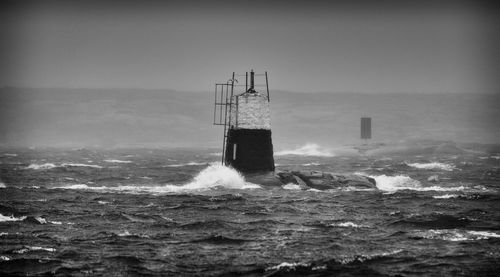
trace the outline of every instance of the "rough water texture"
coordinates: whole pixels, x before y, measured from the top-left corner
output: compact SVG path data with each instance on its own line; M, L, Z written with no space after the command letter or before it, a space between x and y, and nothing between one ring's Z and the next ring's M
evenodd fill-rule
M496 276L500 270L500 146L458 145L449 148L449 143L429 142L423 145L363 147L361 154L351 149L333 150L330 155L316 156L309 153L276 156L277 171L320 171L369 176L375 180L377 188L344 187L324 190L302 187L294 182L271 187L251 182L234 170L220 165L216 150L179 149L175 150L129 149L112 150L2 149L0 153L0 275L113 276L319 276L328 275L351 276Z

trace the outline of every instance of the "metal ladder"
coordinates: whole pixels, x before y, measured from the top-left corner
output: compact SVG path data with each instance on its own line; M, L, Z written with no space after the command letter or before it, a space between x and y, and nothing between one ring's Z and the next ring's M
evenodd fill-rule
M227 130L230 123L232 108L233 104L232 102L234 90L234 77L235 75L233 71L232 78L225 83L215 83L214 114L213 125L220 125L224 126L224 134L222 148L222 164L226 163L225 162L225 151L227 135Z

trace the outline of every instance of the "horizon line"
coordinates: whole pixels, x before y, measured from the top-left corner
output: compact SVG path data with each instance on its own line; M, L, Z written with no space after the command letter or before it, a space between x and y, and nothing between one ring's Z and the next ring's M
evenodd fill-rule
M283 89L270 89L270 91L291 93L300 94L367 94L371 95L390 94L410 94L429 95L440 94L438 95L447 94L472 94L495 95L500 93L492 91L488 92L481 91L483 92L449 91L414 91L349 91L345 90L319 91L298 91ZM213 90L182 90L170 88L152 88L130 87L75 87L53 86L42 86L38 87L28 86L19 86L5 85L0 88L0 90L13 89L22 89L35 90L39 89L68 90L94 90L115 91L119 90L140 91L156 92L163 91L178 93L213 93Z

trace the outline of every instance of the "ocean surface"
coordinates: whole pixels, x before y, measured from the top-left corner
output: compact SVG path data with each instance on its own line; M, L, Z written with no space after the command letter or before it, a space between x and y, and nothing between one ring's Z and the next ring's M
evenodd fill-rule
M217 149L128 149L108 150L90 149L0 149L0 275L59 276L358 276L497 276L500 272L500 146L462 145L446 142L425 142L395 146L379 145L326 149L314 144L275 152L277 170L311 170L363 174L375 178L378 189L360 190L353 188L323 191L313 189L303 190L293 184L271 187L248 182L235 170L220 165L220 156Z

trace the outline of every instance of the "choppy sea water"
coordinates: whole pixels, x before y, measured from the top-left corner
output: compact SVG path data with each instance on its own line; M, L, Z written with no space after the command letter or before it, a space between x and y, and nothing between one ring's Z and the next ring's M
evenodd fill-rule
M284 152L275 157L278 170L312 170L365 174L376 178L378 190L300 190L296 185L286 184L281 187L269 187L248 182L234 170L220 165L220 157L212 150L188 150L122 149L118 150L2 149L0 156L0 275L115 276L318 276L329 275L352 276L419 276L423 275L462 276L497 276L500 268L500 152L471 149L458 153L423 151L364 154L325 152Z

